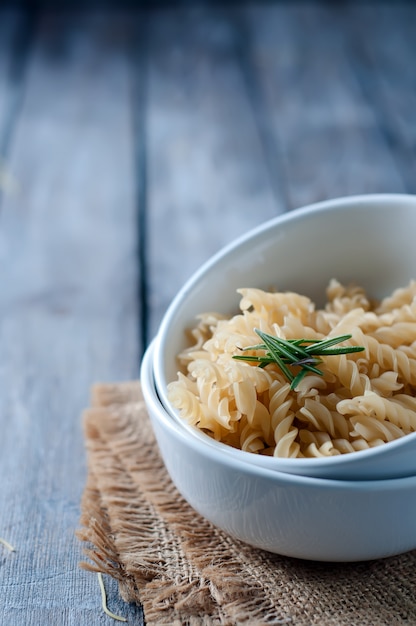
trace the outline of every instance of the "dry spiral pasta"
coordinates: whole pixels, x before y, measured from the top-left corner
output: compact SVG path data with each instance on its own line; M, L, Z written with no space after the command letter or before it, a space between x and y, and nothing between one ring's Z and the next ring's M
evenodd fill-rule
M181 370L177 378L168 385L169 399L184 420L222 442L249 452L281 457L315 457L339 455L383 444L416 430L416 280L398 289L379 302L372 301L361 286L346 286L333 279L327 287L327 305L319 310L307 296L289 292L269 292L252 288L241 289L240 312L229 318L213 313L199 315L197 324L190 332L193 344L178 356ZM323 375L309 373L293 390L278 366L272 363L263 368L233 358L241 349L258 344L255 328L285 339L319 339L351 334L350 344L364 346L364 351L325 357L319 367Z

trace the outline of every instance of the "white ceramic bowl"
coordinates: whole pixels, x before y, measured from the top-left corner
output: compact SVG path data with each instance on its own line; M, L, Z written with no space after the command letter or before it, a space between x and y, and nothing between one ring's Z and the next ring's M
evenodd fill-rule
M199 439L206 445L212 447L221 453L231 457L238 461L256 465L268 470L318 478L328 478L336 480L382 480L416 475L416 433L392 441L384 445L355 452L354 454L345 454L332 457L308 458L297 459L287 458L279 458L245 452L215 440L200 429L187 423L173 411L167 411L191 437Z
M187 430L166 411L156 392L153 375L154 341L146 351L141 368L141 380L144 397L161 453L167 469L178 490L193 508L212 523L230 535L256 547L286 556L312 560L345 562L375 559L402 553L416 548L416 476L406 478L374 481L351 481L327 480L293 475L265 469L248 462L239 461L201 439L191 436Z
M154 351L154 377L158 394L166 410L178 420L177 411L171 406L167 397L167 383L175 379L177 372L177 355L186 345L185 329L194 326L196 316L205 311L216 311L229 315L238 310L238 288L249 287L297 291L310 297L320 306L324 304L327 285L333 277L345 283L355 282L363 286L372 297L381 298L416 277L416 196L385 194L348 197L320 203L280 216L251 231L221 251L205 264L181 289L164 316L156 340ZM415 472L416 464L405 467L396 460L385 473L377 474L372 463L375 451L368 450L351 454L319 459L275 459L237 451L232 452L243 460L247 454L254 457L251 462L293 473L339 478L350 477L356 479L408 475ZM392 456L397 442L382 447L391 446Z

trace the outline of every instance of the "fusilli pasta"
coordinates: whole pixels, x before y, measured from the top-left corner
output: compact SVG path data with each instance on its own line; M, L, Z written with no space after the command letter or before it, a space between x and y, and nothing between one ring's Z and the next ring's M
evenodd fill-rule
M361 287L343 285L332 279L327 290L327 305L319 310L309 298L295 293L267 292L252 288L241 289L240 313L228 318L212 313L199 315L197 326L190 331L193 345L178 356L181 369L176 380L168 385L169 399L184 420L207 433L217 440L249 452L281 457L317 457L339 455L383 444L416 430L416 280L379 302L373 302ZM259 344L255 328L285 339L315 339L350 334L349 344L363 346L363 352L326 356L320 366L322 376L312 373L304 377L296 389L292 388L276 364L271 363L263 369L252 363L232 359L243 348Z

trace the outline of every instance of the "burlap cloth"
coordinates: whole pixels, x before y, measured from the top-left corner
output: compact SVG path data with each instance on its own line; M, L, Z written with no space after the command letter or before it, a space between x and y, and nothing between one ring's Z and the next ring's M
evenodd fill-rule
M88 461L88 479L83 498L80 536L89 561L81 564L84 568L109 574L118 581L120 593L125 601L142 603L147 626L162 624L198 626L250 624L254 625L289 624L293 626L390 626L416 623L416 551L382 560L352 564L324 564L290 559L253 549L231 538L200 517L179 495L169 478L159 455L138 382L94 386L91 408L83 414Z

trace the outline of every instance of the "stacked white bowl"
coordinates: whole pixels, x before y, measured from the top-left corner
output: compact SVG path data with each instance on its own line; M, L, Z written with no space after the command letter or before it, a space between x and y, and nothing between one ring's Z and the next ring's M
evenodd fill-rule
M375 298L383 298L416 277L416 196L385 194L349 197L316 204L278 217L241 237L210 260L183 287L168 309L155 339L146 351L141 368L142 389L161 453L170 476L181 494L196 511L230 535L256 547L287 556L324 561L355 561L387 557L416 548L416 436L408 435L410 445L398 455L399 442L385 444L381 463L378 448L321 459L276 459L237 450L214 440L183 422L167 398L167 385L177 377L177 356L185 346L187 329L195 325L196 316L207 310L230 315L238 309L237 289L244 287L269 288L273 286L309 296L318 306L322 305L328 283L334 276L343 283L358 282Z

